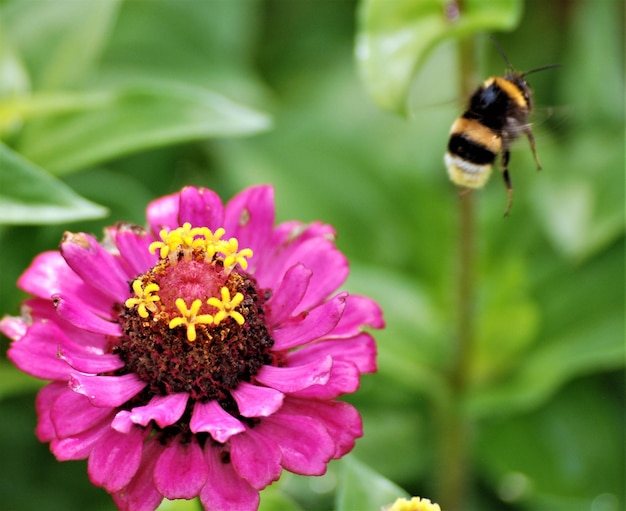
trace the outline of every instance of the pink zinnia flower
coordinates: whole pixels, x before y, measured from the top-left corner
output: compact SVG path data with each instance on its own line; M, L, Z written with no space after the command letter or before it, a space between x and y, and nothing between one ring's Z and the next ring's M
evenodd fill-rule
M364 327L382 328L381 310L371 298L335 292L348 275L348 261L334 245L334 229L319 223L286 222L275 227L272 187L248 188L225 205L211 190L189 187L153 202L147 208L148 229L123 223L107 229L103 244L86 233L66 233L58 251L39 254L18 281L19 287L35 296L25 301L21 318L3 318L0 330L13 340L7 355L17 367L33 376L52 381L39 392L36 404L39 419L35 432L59 460L87 459L90 481L110 492L120 510L154 510L163 499L199 499L208 510L255 510L259 505L259 491L280 477L282 468L300 474L323 475L328 462L349 452L362 433L361 420L354 407L335 398L357 390L361 373L375 372L375 343Z

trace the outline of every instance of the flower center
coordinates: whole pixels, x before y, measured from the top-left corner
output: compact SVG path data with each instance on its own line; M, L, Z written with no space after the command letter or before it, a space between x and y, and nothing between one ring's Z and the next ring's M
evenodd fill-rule
M193 399L206 401L216 399L224 404L230 400L229 391L237 387L240 381L251 381L263 365L273 362L271 350L274 342L266 326L263 306L267 297L258 291L256 280L245 272L252 250L245 248L240 251L237 239L222 240L224 229L193 228L187 223L173 231L160 231L161 240L151 244L150 251L159 253L161 259L155 266L132 282L133 296L127 300L120 316L123 334L113 351L125 362L127 370L136 373L139 378L148 383L147 392L158 395L185 392Z

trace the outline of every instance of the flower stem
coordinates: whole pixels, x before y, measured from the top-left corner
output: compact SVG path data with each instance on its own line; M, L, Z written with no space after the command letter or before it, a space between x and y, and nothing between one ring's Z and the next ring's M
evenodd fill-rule
M469 442L470 424L465 414L463 403L468 381L468 369L474 337L475 271L475 207L474 194L464 190L459 197L459 215L458 278L456 304L456 335L451 369L448 375L448 384L450 391L450 400L440 409L440 443L438 484L439 502L444 511L461 511L467 508L467 495L470 476ZM475 43L471 37L459 41L459 55L460 89L463 97L469 97L476 82L475 76L476 72Z

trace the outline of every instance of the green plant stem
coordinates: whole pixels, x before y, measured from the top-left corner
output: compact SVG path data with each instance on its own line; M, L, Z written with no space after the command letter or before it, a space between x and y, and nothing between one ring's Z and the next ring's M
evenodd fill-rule
M475 213L474 194L470 192L462 192L459 197L459 213L458 278L456 302L456 334L453 359L448 377L450 398L440 411L440 441L438 487L439 503L443 511L460 511L467 509L471 462L469 454L471 425L465 414L463 404L468 381L468 370L474 338L475 270ZM475 44L473 39L468 38L459 42L460 87L463 97L469 97L476 82Z

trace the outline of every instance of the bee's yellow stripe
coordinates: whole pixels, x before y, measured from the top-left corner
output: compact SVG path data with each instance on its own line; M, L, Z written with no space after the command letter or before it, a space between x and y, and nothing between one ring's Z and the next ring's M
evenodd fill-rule
M528 103L524 97L522 92L519 87L512 82L508 80L503 77L492 77L487 80L484 84L485 88L494 83L507 94L509 98L517 104L520 108L528 109L529 107Z
M490 128L485 126L475 119L471 119L460 117L453 124L450 131L450 135L461 135L495 154L500 153L502 146L502 140L499 135Z

